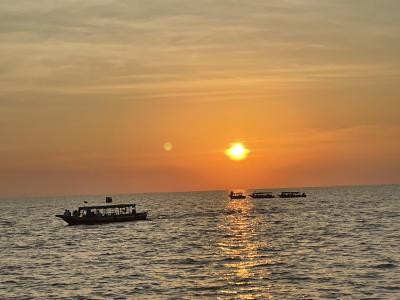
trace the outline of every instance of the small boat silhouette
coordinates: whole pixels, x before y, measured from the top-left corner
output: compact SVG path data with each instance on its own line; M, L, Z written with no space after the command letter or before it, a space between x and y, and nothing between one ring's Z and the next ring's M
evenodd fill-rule
M305 197L307 196L306 193L302 192L304 193L296 192L281 192L278 196L281 198L292 198Z
M112 205L106 205L86 206L80 207L71 214L70 210L65 210L64 214L56 215L56 217L61 218L70 225L78 225L82 224L89 225L106 223L121 222L125 222L143 220L147 220L147 212L136 212L136 204L114 204Z
M247 197L241 192L235 192L231 191L229 195L230 199L243 199Z
M255 198L275 198L275 196L271 193L273 192L252 192L254 193L250 194L250 197Z

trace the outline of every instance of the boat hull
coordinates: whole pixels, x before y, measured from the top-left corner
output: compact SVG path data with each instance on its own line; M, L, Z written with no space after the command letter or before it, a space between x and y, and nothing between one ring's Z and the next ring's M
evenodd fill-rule
M306 195L292 196L279 195L280 198L299 198L308 197Z
M247 197L245 196L230 196L230 199L234 199L232 200L239 199L244 199Z
M274 196L264 196L250 195L250 197L252 197L254 199L271 199L276 197Z
M122 215L106 216L96 217L98 216L84 217L69 216L61 215L56 215L56 217L58 217L64 220L69 225L90 225L110 223L119 222L127 222L145 220L147 219L147 212L140 212L142 213L138 213L131 215Z

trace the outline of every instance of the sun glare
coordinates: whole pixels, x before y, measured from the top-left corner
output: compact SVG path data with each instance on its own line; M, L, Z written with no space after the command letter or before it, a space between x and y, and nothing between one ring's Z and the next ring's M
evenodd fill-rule
M238 161L247 158L249 151L249 150L244 147L241 143L233 143L230 148L225 150L226 155L232 160Z

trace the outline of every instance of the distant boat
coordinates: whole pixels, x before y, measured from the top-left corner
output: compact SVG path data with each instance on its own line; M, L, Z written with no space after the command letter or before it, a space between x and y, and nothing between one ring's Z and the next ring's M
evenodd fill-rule
M306 193L302 192L304 193L296 192L281 192L278 196L281 198L292 198L305 197L307 196Z
M60 215L56 215L56 217L61 218L70 225L78 225L82 224L89 225L106 223L121 222L125 222L143 220L147 220L147 212L136 212L136 204L114 204L112 205L106 205L86 206L80 207L71 214L70 210L65 210L64 214Z
M230 199L243 199L247 197L241 192L235 192L231 191L229 195Z
M275 198L275 196L271 193L273 192L252 192L254 193L250 194L250 197L255 198Z

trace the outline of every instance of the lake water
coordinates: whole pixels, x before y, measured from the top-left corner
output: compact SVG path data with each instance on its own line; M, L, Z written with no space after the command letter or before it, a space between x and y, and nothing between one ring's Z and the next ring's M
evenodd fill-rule
M291 199L261 199L229 200L227 191L124 195L114 196L115 203L136 202L138 211L145 210L149 212L150 221L87 226L68 226L53 215L63 212L65 208L74 209L82 205L84 200L92 204L104 202L102 197L68 197L0 200L0 299L400 299L400 185L301 189L309 194L308 198Z

